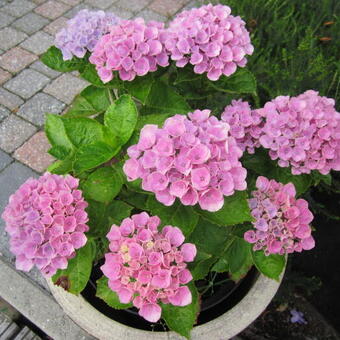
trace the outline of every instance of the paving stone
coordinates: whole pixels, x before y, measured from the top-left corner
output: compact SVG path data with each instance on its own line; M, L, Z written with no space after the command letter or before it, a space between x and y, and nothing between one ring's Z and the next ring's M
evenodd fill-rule
M58 114L62 112L66 105L53 97L47 94L43 93L38 93L24 104L20 108L16 114L36 125L41 126L45 123L45 117L46 113L51 113Z
M14 0L7 5L3 7L2 6L2 11L3 11L15 17L20 17L29 12L33 9L36 5L29 1L25 0Z
M3 88L0 87L0 104L1 104L9 109L13 111L14 110L18 108L19 106L23 104L23 100L18 96L10 92L9 92Z
M65 14L64 16L70 19L71 18L75 16L80 10L84 9L93 10L94 8L93 6L88 4L82 3L80 3L80 4L74 7ZM96 2L94 1L91 3L93 4Z
M96 7L100 9L105 10L109 7L113 5L113 4L117 2L117 0L95 0L97 1L89 0L85 0L85 3L91 5L95 5Z
M0 85L1 85L11 78L11 74L8 72L0 68ZM1 61L1 56L0 59Z
M68 104L70 104L75 96L83 90L88 84L88 82L76 77L66 73L67 74L63 74L57 78L43 90L45 92Z
M11 27L7 27L0 30L0 48L4 50L7 50L23 41L27 36L26 34L15 29Z
M37 56L19 47L14 47L2 55L1 54L0 61L0 66L6 70L12 72L12 73L16 73L23 69L37 59Z
M4 151L0 150L0 171L2 171L5 167L11 163L13 159L7 154Z
M69 6L64 3L58 2L54 0L50 0L36 8L34 11L39 14L47 18L52 19L56 19L68 10L70 9L70 6Z
M0 12L0 29L5 27L8 26L10 26L8 25L16 19L12 16L6 13Z
M44 74L50 78L54 79L55 78L59 75L60 75L60 72L53 70L44 64L39 60L36 61L29 67Z
M23 165L18 162L14 162L5 169L4 171L0 173L0 183L1 187L0 194L0 213L1 215L3 210L8 203L8 199L10 195L14 193L19 187L23 183L30 177L37 177L37 174L29 168ZM3 221L0 222L3 224Z
M86 0L85 3L87 3L91 5L95 4L96 7L100 9L105 10L112 5L114 4L112 3L116 3L117 0L95 0L97 1L90 0Z
M74 6L80 3L81 2L83 1L81 0L60 0L64 3L71 6ZM92 2L94 1L92 0L91 0ZM95 0L96 2L98 1L96 0ZM113 1L111 0L110 0L111 2Z
M42 31L39 31L24 41L20 46L21 46L30 51L38 55L40 55L46 51L54 42L54 38L48 34Z
M47 24L49 23L49 20L39 15L32 12L30 12L21 18L15 21L12 25L13 26L18 29L28 34L31 34L39 30Z
M12 152L25 142L28 138L32 136L36 130L34 126L18 117L12 114L3 121L0 126L0 147L7 152Z
M203 4L198 1L200 0L193 0L191 1L185 5L183 9L181 10L189 10L193 8L197 8L201 6Z
M10 111L6 108L0 105L0 122L10 114Z
M149 9L150 9L164 16L172 16L184 6L186 2L185 0L155 0L149 5Z
M107 11L112 12L117 16L123 19L131 19L133 17L133 13L132 12L121 8L114 5L115 6L111 6Z
M19 148L15 151L14 156L15 158L31 168L36 171L41 173L45 171L48 166L54 162L55 158L48 154L47 151L51 147L45 134L42 130L34 135L26 142Z
M44 26L44 31L52 35L52 36L56 36L54 35L63 28L66 27L66 22L69 20L65 17L59 17L59 18L53 21L45 27Z
M150 4L150 0L128 0L130 1L122 0L118 0L118 2L115 2L115 6L117 6L126 10L128 10L134 12L138 12L140 11L148 5L149 2Z
M168 20L168 18L153 11L147 8L140 12L135 16L144 18L145 21L156 20L162 22L164 22Z
M44 75L34 70L30 69L25 69L15 77L8 81L4 86L7 89L19 95L23 98L27 99L34 95L34 94L40 90L48 83L49 83L50 79Z

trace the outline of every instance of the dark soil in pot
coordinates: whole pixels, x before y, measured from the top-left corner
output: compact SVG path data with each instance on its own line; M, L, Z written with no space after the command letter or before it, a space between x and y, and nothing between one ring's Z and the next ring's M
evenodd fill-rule
M228 279L226 274L214 274L213 280L218 284L211 287L208 280L203 280L197 281L198 290L203 291L201 303L201 312L197 321L198 325L203 324L223 314L234 306L246 295L258 273L253 267L245 277L236 283ZM132 308L125 310L116 310L110 307L102 300L95 296L96 292L94 283L103 275L99 267L102 263L98 263L94 268L91 274L91 278L87 286L81 294L92 306L108 317L123 324L140 329L152 331L166 331L168 330L165 324L162 320L155 324L148 322L139 316L137 308Z
M320 288L307 298L328 321L340 332L340 295L339 291L340 285L340 266L339 262L340 256L340 213L340 188L333 186L332 189L336 189L339 193L326 191L319 188L312 189L309 199L312 203L312 209L319 209L312 224L316 229L313 233L316 240L316 245L313 250L304 252L293 257L292 262L292 270L300 273L308 277L317 277L321 283ZM336 174L338 178L338 183L340 183L340 175ZM327 216L334 215L335 219Z

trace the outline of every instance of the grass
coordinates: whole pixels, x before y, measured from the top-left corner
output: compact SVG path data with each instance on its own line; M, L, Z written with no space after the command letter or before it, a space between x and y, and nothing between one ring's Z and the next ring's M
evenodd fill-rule
M214 3L221 3L231 7L233 15L239 15L246 21L248 29L251 33L252 42L255 48L254 54L250 57L247 66L255 75L257 79L261 104L279 95L297 95L309 89L317 90L322 95L334 98L338 101L338 108L340 104L340 47L339 43L340 37L340 0L221 0Z

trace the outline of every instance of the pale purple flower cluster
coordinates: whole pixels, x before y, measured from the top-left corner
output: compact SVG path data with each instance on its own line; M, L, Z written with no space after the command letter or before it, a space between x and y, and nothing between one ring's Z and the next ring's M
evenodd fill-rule
M334 108L335 103L333 99L319 96L317 91L309 90L304 93L296 97L280 96L265 104L264 108L257 111L264 116L266 122L263 128L262 135L259 140L262 146L270 150L269 154L272 159L278 159L279 166L284 167L292 166L292 173L296 175L303 173L309 173L313 170L317 170L323 174L328 174L332 169L336 170L340 170L340 115Z
M238 159L242 156L242 150L238 147L234 138L229 135L229 125L210 115L210 110L197 110L187 115L176 115L167 119L161 129L155 125L145 125L141 130L139 142L128 149L128 154L131 158L125 162L123 169L130 182L142 177L142 189L154 192L158 201L168 206L172 205L177 197L183 205L194 205L198 202L202 209L214 212L221 209L224 203L224 196L233 195L235 190L245 190L247 186L246 179L247 172Z
M81 192L78 188L79 180L69 175L65 177L46 173L38 179L29 179L10 197L9 202L2 215L6 223L6 230L10 236L10 249L16 256L16 268L28 272L34 265L47 277L54 275L57 270L67 268L69 259L75 256L75 250L86 245L87 239L84 233L89 229L87 225L88 217L85 209L88 204L84 200Z
M241 100L233 100L231 104L225 107L224 111L221 116L221 119L226 122L230 125L230 134L234 137L242 151L246 151L251 154L255 153L255 148L260 147L259 139L262 133L262 130L264 123L263 117L256 110L252 110L248 102L245 102Z
M109 32L109 27L118 23L119 19L112 13L106 13L103 11L90 11L85 9L78 12L76 16L67 22L67 27L58 32L55 39L55 46L61 50L64 60L68 60L72 59L73 55L79 58L83 58L88 50L92 52L99 39L105 34Z
M208 5L182 12L170 23L164 43L170 54L172 60L175 60L178 67L183 67L188 63L194 65L194 72L200 74L206 73L209 79L215 81L219 79L222 74L229 76L235 72L238 66L244 67L248 61L244 56L253 54L253 47L251 44L249 34L245 27L245 23L238 15L237 17L230 15L231 11L228 6L218 5L214 6L210 4Z
M119 75L122 80L132 81L137 75L142 76L157 70L157 65L164 66L169 65L169 58L163 45L160 40L160 36L164 30L164 24L159 22L152 21L146 24L142 18L132 20L122 20L118 25L111 27L109 34L103 36L98 43L89 59L92 64L96 65L97 72L102 81L106 83L113 78L113 71L118 71Z
M255 229L245 232L244 237L247 242L254 244L253 248L255 251L263 249L266 255L279 253L280 255L312 249L315 245L314 237L311 234L311 228L309 225L313 219L313 215L308 207L308 202L303 199L295 199L296 192L293 184L289 183L285 185L274 180L269 180L262 176L257 178L256 184L257 190L252 192L252 198L248 200L251 213L256 222L252 222Z
M130 217L123 220L120 226L113 225L107 236L110 242L109 247L111 252L105 255L105 263L101 268L105 276L109 278L108 284L111 289L117 293L121 303L128 303L132 302L135 307L139 309L139 315L151 322L157 322L161 316L160 302L177 306L185 306L191 303L192 299L191 290L185 285L192 280L192 276L185 262L192 262L196 255L196 248L194 244L184 243L185 237L179 228L171 226L166 226L159 232L160 219L156 216L151 217L145 212Z

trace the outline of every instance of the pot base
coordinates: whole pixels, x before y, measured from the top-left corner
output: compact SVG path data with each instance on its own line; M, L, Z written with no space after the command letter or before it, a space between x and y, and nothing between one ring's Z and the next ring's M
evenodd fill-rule
M266 308L276 293L279 287L284 273L282 273L279 281L272 280L262 275L260 275L255 279L248 292L243 299L227 312L216 318L199 326L195 326L191 333L191 340L201 340L205 339L214 340L226 340L231 338L239 333L255 320ZM96 338L102 340L126 340L130 339L147 340L181 340L185 338L173 332L154 332L142 330L130 327L109 318L97 310L86 301L81 295L76 296L67 292L62 288L54 285L50 278L47 282L51 291L55 298L67 314L81 327Z

